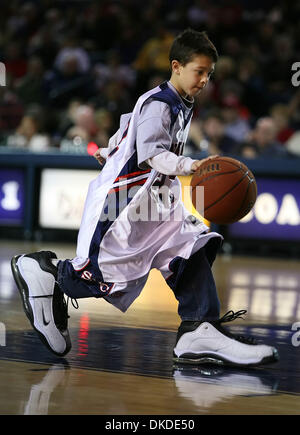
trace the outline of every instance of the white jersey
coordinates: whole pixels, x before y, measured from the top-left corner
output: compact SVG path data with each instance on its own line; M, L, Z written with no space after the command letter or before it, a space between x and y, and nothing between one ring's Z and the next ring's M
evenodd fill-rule
M187 137L192 114L192 103L182 99L170 83L166 82L161 85L143 94L138 100L132 113L121 116L119 131L110 140L105 166L97 178L90 183L79 234L76 256L71 262L75 270L80 272L84 278L92 278L105 283L105 290L109 287L110 293L105 297L124 312L143 288L151 268L158 268L166 279L171 273L169 267L170 262L177 257L188 258L196 251L205 245L210 238L221 236L216 233L209 233L206 225L190 215L182 203L180 183L177 177L162 174L149 166L150 160L166 151L174 153L180 160ZM114 298L114 293L122 291L122 297Z

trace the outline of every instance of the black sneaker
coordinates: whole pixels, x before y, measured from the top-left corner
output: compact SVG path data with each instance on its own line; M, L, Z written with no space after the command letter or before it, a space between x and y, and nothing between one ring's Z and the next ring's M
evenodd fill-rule
M56 281L57 277L57 268L52 264L51 259L57 258L54 252L46 251L41 251L31 254L14 256L11 261L11 266L13 275L23 301L24 310L32 326L37 332L40 338L50 351L59 356L64 356L71 350L71 343L68 328L68 319L67 308L63 293L60 289Z

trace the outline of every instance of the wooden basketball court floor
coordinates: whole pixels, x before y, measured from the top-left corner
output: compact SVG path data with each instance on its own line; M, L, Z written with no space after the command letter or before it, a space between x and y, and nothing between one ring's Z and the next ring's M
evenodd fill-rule
M0 415L35 414L92 414L112 416L143 415L257 414L300 414L300 275L299 262L294 260L219 256L213 266L222 306L222 314L229 310L248 309L245 319L228 324L231 331L253 336L267 343L276 345L280 354L280 361L274 364L248 369L205 366L174 366L172 362L172 352L179 320L176 302L170 290L156 271L152 271L145 289L125 315L101 299L80 299L77 311L69 304L69 328L73 345L71 352L64 358L58 358L45 348L31 327L23 311L21 301L10 271L10 258L17 253L29 252L42 249L53 249L60 258L73 258L75 246L71 245L34 243L0 240Z

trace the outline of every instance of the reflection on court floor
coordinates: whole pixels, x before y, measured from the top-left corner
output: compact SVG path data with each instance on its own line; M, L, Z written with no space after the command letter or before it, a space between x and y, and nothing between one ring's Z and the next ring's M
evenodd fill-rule
M123 314L103 300L88 299L80 300L78 311L70 306L70 332L73 346L71 352L63 359L52 355L42 344L23 313L21 302L10 272L10 257L16 253L44 248L44 246L11 242L1 243L0 254L0 384L0 414L194 414L283 413L298 414L300 407L300 295L299 287L300 275L297 262L249 258L219 257L213 267L222 305L222 314L228 310L248 309L246 320L239 320L229 326L231 332L253 336L266 343L276 345L281 357L279 363L248 369L237 369L228 367L194 366L173 366L172 355L179 320L176 310L176 302L171 291L157 272L152 271L144 291L127 313ZM73 246L49 245L62 258L71 258Z
M257 318L269 319L271 317L278 322L288 322L294 319L300 319L300 294L299 290L300 276L300 271L294 271L274 270L266 268L253 267L247 268L240 268L236 270L231 269L228 278L228 287L230 290L228 294L228 305L234 310L240 306L246 306L249 314Z

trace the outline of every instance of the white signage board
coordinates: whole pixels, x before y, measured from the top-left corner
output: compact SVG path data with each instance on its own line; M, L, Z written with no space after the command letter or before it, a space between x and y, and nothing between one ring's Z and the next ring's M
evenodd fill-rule
M78 230L80 225L83 212L84 204L90 182L97 177L99 171L90 170L58 169L43 169L41 176L40 203L39 204L39 225L44 228L50 228Z

